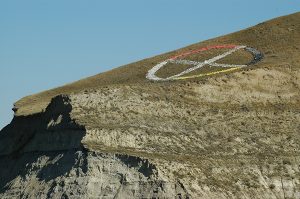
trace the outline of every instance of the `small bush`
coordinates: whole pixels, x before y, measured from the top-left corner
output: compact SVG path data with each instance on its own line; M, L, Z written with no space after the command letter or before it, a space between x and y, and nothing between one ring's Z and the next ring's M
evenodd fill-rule
M273 184L272 184L268 187L272 190L275 189L275 185Z

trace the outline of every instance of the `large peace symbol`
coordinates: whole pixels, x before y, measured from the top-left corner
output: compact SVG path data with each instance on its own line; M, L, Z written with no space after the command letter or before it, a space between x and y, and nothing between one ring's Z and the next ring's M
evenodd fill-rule
M218 45L216 46L210 46L187 52L181 54L170 58L156 65L151 69L147 72L146 78L157 81L162 81L173 80L186 79L217 74L236 70L256 63L263 59L263 54L259 51L254 48L240 45ZM242 49L247 52L252 54L253 58L250 62L244 65L232 64L225 64L217 63L217 61L226 57L237 51ZM169 63L178 64L190 65L193 66L175 75L170 76L165 78L157 77L156 72ZM214 49L230 49L224 53L202 62L187 60L182 58L205 51L211 50ZM196 75L185 76L185 75L202 67L207 65L210 66L220 67L222 69L215 72L203 73Z

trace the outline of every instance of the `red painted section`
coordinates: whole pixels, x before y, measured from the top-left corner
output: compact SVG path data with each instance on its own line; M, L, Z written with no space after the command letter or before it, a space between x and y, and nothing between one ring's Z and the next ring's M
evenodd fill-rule
M169 59L175 60L180 57L185 57L189 55L194 54L205 51L213 49L232 49L238 46L234 45L216 45L214 46L209 46L194 50L183 53L172 57Z

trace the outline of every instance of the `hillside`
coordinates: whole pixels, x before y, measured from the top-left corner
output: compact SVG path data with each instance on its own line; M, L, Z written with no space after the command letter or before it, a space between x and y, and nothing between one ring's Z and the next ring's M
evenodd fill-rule
M205 198L300 198L300 145L300 50L300 12L291 15L277 18L238 32L202 42L180 49L120 67L64 86L25 97L14 104L15 117L12 122L0 131L0 198Z

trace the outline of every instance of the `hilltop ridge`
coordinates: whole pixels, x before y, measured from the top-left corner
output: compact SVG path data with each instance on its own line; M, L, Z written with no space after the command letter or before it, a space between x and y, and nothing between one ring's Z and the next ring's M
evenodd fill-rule
M265 22L259 24L255 26L238 32L201 42L173 51L164 54L149 58L130 64L87 78L63 86L26 97L20 100L15 104L18 109L15 115L27 115L41 111L46 108L52 98L60 94L66 94L79 92L87 89L100 88L108 85L141 84L149 85L149 81L145 77L148 70L158 63L172 56L180 54L180 53L212 45L232 44L239 45L244 45L256 48L264 52L265 59L257 66L261 68L266 67L278 67L282 64L290 63L293 67L297 67L297 59L293 58L298 55L300 43L299 22L300 13L297 13L281 17ZM199 81L198 77L193 79L189 79L188 81ZM236 57L234 61L240 62L240 58ZM177 81L171 83L185 83L182 81ZM289 60L290 56L294 59Z

